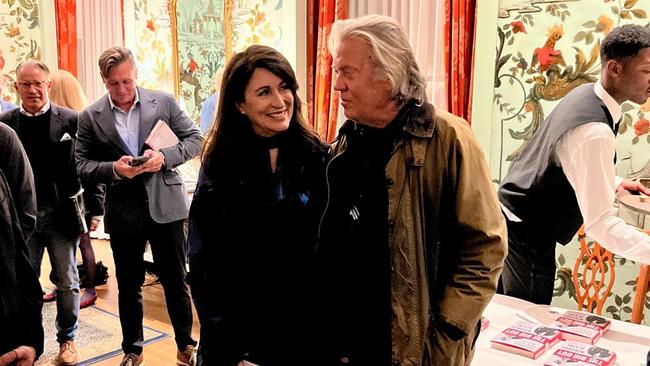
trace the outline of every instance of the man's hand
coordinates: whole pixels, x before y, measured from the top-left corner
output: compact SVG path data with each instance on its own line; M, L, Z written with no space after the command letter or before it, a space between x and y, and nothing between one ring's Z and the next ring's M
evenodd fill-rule
M144 172L145 172L145 164L138 166L133 167L129 164L133 157L131 156L122 156L117 161L113 162L113 167L116 173L121 177L130 179Z
M0 366L32 366L34 362L36 355L35 348L28 346L20 346L0 356Z
M144 151L143 156L151 157L141 166L144 168L143 172L149 172L153 173L161 170L165 162L164 156L161 152L148 149Z
M623 190L626 190L632 192L638 192L642 193L646 195L650 195L650 189L645 186L639 182L626 179L617 187L616 191L617 193Z

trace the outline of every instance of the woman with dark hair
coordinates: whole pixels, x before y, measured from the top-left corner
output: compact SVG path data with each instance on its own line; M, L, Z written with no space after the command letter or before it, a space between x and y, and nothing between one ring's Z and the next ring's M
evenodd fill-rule
M190 212L189 252L190 260L190 283L201 326L201 340L199 348L199 365L237 365L246 361L265 366L312 364L313 348L317 343L311 335L314 311L309 293L318 222L325 196L324 175L328 147L303 120L295 75L288 61L277 50L264 46L251 46L243 52L235 55L225 69L215 123L203 151L201 172Z

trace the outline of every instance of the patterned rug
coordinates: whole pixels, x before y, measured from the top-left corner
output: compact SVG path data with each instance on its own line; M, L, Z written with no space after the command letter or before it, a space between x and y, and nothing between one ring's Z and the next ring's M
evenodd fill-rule
M118 315L93 306L80 310L79 323L75 343L80 354L80 361L79 366L90 365L115 356L122 353L121 346L121 329ZM59 347L56 338L55 318L56 314L56 302L44 303L43 310L43 323L45 335L45 345L44 353L35 365L53 365ZM145 345L167 338L169 334L144 326L144 335Z

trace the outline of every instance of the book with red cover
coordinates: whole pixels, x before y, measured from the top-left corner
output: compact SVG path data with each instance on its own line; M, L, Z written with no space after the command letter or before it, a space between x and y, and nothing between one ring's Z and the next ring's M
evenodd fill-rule
M161 149L173 146L180 142L176 135L170 128L167 123L162 120L158 120L158 121L144 142L152 149L156 151L160 151Z
M589 313L559 309L555 309L546 305L535 305L523 310L523 317L529 319L545 326L557 329L561 331L563 340L571 340L593 344L597 342L608 329L611 325L611 321L599 316Z
M589 323L598 326L604 335L610 328L611 326L611 320L604 318L604 317L586 312L578 311L568 310L564 312L563 317L581 321Z
M588 322L577 320L567 317L561 316L553 323L550 326L560 331L562 334L561 336L563 340L573 340L586 343L594 344L602 337L602 329L598 326Z
M544 363L544 366L570 365L573 366L613 366L616 359L616 352L600 347L588 344L577 342L564 342Z
M536 359L552 346L559 342L560 338L560 333L558 330L525 321L518 321L499 333L495 337L491 339L491 347L499 350L524 356L529 358Z

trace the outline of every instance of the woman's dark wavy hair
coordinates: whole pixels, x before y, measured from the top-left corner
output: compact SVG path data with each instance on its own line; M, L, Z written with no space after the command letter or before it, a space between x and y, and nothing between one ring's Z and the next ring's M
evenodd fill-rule
M266 69L283 80L291 91L294 99L293 106L293 112L287 133L291 142L300 144L314 151L322 149L323 144L312 128L306 124L303 118L301 108L302 103L297 94L298 84L294 71L286 58L279 52L268 46L254 45L249 47L243 52L235 54L226 67L223 76L220 93L220 98L216 116L202 153L202 159L205 173L210 177L215 175L217 169L228 167L232 164L237 164L238 152L237 148L242 145L242 140L250 137L253 132L251 122L248 117L240 112L238 104L245 102L245 90L254 72L258 68Z

